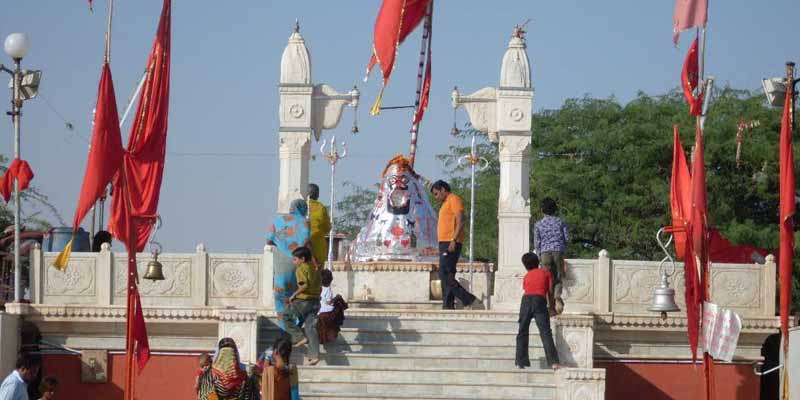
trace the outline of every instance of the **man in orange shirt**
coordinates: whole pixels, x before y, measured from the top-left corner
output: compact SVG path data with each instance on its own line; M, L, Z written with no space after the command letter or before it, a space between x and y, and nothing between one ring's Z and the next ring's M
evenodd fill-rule
M434 197L442 203L439 213L437 229L440 256L439 261L439 275L441 282L443 294L443 309L454 309L454 300L457 296L466 309L481 303L477 298L461 286L455 278L457 263L459 259L464 237L464 208L462 199L451 192L449 184L439 179L431 187L431 191Z

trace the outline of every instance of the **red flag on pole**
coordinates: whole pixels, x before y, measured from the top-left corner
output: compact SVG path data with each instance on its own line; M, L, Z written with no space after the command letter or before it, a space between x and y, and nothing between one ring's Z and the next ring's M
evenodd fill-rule
M680 139L678 126L674 125L673 158L670 193L670 206L673 226L685 228L690 216L691 210L691 179L684 151ZM687 232L685 230L673 232L676 254L679 260L684 259L687 236Z
M676 0L673 18L673 42L677 45L680 33L685 30L695 27L705 26L707 19L707 0Z
M683 67L681 77L681 83L686 100L690 107L690 115L695 116L700 116L702 112L703 97L703 93L694 94L698 86L699 75L698 68L699 64L698 49L698 37L696 37L689 49Z
M124 160L126 169L128 190L130 194L131 218L138 220L136 227L136 242L132 244L134 251L142 251L149 237L156 217L165 160L168 118L170 79L170 16L171 4L170 0L165 0L162 11L155 40L146 67L147 73L131 129L128 145L128 153ZM113 196L109 229L113 235L123 241L128 237L127 220L123 215L124 199L120 196ZM114 183L114 192L122 191L121 183L119 175Z
M780 234L779 257L778 263L780 288L780 314L781 328L784 338L788 338L788 320L791 302L792 274L794 250L793 217L795 213L796 191L792 140L793 86L791 80L787 86L781 127L779 157L779 177L780 203L779 207L780 213L779 228ZM788 347L788 340L784 340L784 345Z
M432 0L384 0L377 16L374 29L373 54L367 68L367 77L376 63L380 64L384 89L388 82L393 70L397 52L399 46L414 29L418 26L425 16L428 5ZM370 112L373 115L378 115L383 92L382 88Z
M118 115L112 77L109 65L106 61L103 66L99 85L94 124L88 159L78 203L73 220L73 232L77 230L83 219L91 208L102 195L121 165L124 152L121 142ZM52 264L61 271L67 267L72 245L72 239L56 258Z
M33 172L30 167L27 161L15 158L9 166L6 171L0 179L0 192L5 202L9 202L14 186L14 180L18 181L18 188L20 192L24 191L29 185L34 176Z

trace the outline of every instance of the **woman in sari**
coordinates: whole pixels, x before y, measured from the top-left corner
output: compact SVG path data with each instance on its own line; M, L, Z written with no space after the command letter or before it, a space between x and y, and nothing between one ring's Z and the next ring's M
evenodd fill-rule
M245 367L240 363L238 349L233 339L225 337L219 341L216 357L211 366L199 377L198 400L255 400L259 398L258 382L259 377L255 375L248 377Z
M262 371L262 400L300 400L297 366L290 363L290 359L292 350L292 345L290 339L284 336L276 339L271 348L264 353L257 365L257 369Z
M267 236L267 243L273 245L280 251L276 254L274 268L273 289L274 303L280 328L286 330L281 318L288 305L290 296L297 290L297 285L294 266L291 261L292 253L296 248L309 245L310 230L307 218L307 203L301 199L297 199L291 202L289 214L279 214L275 218Z

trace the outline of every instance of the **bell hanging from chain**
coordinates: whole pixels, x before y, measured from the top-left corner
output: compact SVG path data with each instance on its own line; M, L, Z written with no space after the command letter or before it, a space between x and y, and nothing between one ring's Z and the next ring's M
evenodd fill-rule
M154 281L164 280L165 278L163 274L163 266L158 260L158 256L159 252L155 251L153 254L153 259L148 263L146 272L143 278Z
M654 288L653 293L653 298L650 307L648 307L648 311L655 312L660 312L661 319L667 319L667 312L675 312L680 311L680 309L675 302L675 290L669 287L668 278L666 274L661 274L661 283L659 287Z

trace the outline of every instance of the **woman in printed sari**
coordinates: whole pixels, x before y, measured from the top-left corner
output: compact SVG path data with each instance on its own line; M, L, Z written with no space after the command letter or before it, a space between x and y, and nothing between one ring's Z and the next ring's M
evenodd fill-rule
M276 255L274 269L273 289L274 303L280 328L285 330L281 317L288 305L289 299L297 289L297 285L294 266L291 261L293 250L302 246L308 246L310 233L309 224L307 218L307 203L301 199L297 199L291 202L289 214L279 214L275 218L267 236L267 243L273 245L280 251Z
M199 379L198 400L255 400L259 398L258 382L260 377L256 375L248 377L245 366L240 363L238 349L233 339L225 337L219 341L217 352L216 356L211 367L204 372Z

